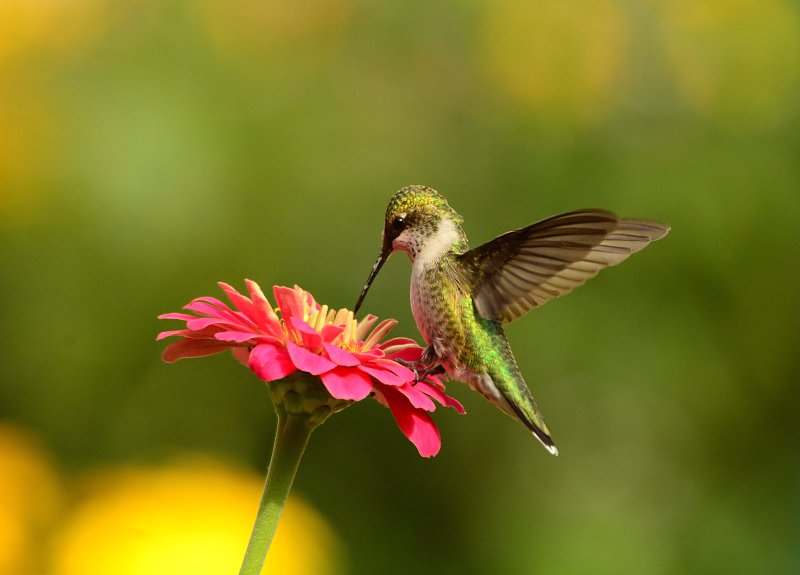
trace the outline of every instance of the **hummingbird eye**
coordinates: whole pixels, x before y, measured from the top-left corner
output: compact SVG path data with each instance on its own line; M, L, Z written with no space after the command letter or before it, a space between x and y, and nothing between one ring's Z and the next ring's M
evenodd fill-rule
M391 227L392 231L396 233L400 233L405 227L406 223L404 218L398 216L393 219L391 223Z

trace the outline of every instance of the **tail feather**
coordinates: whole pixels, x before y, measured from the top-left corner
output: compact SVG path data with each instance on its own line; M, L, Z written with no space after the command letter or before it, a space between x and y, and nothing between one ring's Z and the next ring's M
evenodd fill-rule
M517 372L518 378L514 376L513 394L511 387L503 384L507 379L499 374L484 373L481 377L467 379L467 383L476 391L480 393L494 405L527 427L541 443L549 453L557 456L559 453L550 434L548 427L539 412L531 393L521 376Z
M548 429L538 412L536 414L536 418L538 422L527 416L525 412L515 403L509 401L509 404L516 415L519 419L533 434L552 455L558 456L559 452L553 441Z

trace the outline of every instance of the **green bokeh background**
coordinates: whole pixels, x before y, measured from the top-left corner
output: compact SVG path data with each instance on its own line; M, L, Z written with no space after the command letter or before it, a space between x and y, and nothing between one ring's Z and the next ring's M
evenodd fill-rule
M68 474L122 462L156 462L183 452L205 453L264 470L276 420L263 385L226 355L165 366L153 336L167 325L154 319L200 295L219 295L215 282L300 285L331 306L352 306L378 251L385 202L402 185L421 182L439 190L462 215L472 245L561 211L594 206L671 223L669 237L580 289L509 326L507 334L562 453L553 459L523 429L458 383L449 388L467 406L468 416L438 412L444 447L434 460L421 460L384 409L370 401L337 415L314 436L295 487L325 515L344 543L349 574L399 573L551 574L800 573L800 392L800 276L797 252L800 242L800 3L788 0L500 2L314 0L306 2L80 1L31 8L11 1L0 51L0 313L0 418L35 432ZM409 262L396 255L375 282L363 309L401 322L395 333L419 339L408 305Z

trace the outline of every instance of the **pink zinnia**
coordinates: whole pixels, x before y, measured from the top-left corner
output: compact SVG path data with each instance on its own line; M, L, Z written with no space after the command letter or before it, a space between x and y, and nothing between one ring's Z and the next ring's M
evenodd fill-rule
M378 318L370 314L359 322L348 309L333 310L318 304L310 294L299 287L274 286L273 291L278 308L274 311L257 283L247 280L249 299L224 282L219 284L236 309L213 297L199 297L183 308L194 313L171 313L160 315L159 319L176 319L186 322L186 329L161 332L156 339L181 336L164 350L163 359L169 363L184 358L210 355L230 349L236 357L265 382L279 380L299 371L318 376L331 396L336 399L358 401L371 395L390 409L401 430L425 457L437 455L441 445L439 431L428 413L435 410L435 402L464 413L462 405L444 392L444 384L433 376L422 382L414 382L414 373L394 360L417 361L423 351L412 339L398 338L381 341L398 322L388 318L375 326Z

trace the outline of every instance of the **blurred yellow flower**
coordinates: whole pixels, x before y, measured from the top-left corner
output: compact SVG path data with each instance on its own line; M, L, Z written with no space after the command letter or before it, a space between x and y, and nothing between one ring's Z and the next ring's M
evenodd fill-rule
M46 2L26 0L3 0L0 4L0 75L4 68L25 57L46 54L62 57L90 44L101 33L106 17L107 0L51 0Z
M680 93L691 106L703 114L732 126L740 125L749 128L763 124L774 125L798 108L798 92L800 88L800 18L796 9L784 0L655 0L655 6L660 9L667 57Z
M256 512L263 483L263 477L206 460L194 460L162 468L125 468L99 476L86 485L86 498L77 505L56 541L52 575L151 575L155 574L192 575L235 573L242 559ZM290 497L263 571L272 575L326 575L340 572L340 552L333 533L317 512L297 498Z
M575 124L592 123L605 116L614 102L615 89L625 69L625 56L629 32L620 8L614 0L578 0L568 3L539 0L501 0L487 5L485 62L490 72L509 94L532 109L544 119Z
M0 424L0 575L23 575L40 572L42 541L58 513L61 501L60 485L50 460L34 439L22 431L6 424Z

